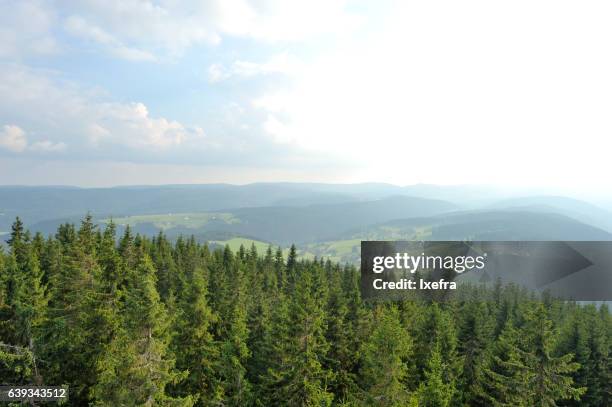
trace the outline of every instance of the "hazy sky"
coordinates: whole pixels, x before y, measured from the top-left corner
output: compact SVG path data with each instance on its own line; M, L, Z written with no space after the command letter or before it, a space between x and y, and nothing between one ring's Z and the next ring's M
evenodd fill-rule
M201 1L160 0L16 1L0 0L0 184L61 184L94 185L213 182L296 181L424 183L474 183L558 187L575 190L610 190L612 117L612 4L608 1L439 1L235 0Z

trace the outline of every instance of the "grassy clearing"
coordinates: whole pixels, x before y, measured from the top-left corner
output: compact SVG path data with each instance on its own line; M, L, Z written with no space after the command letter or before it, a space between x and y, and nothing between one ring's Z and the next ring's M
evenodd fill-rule
M359 260L361 239L351 239L347 240L332 241L309 244L307 247L307 251L314 257L315 255L320 258L322 257L330 260L334 262L346 263L344 262L355 263L358 258Z
M191 229L199 229L214 221L220 221L226 223L232 224L240 222L238 218L229 213L178 213L174 214L171 213L167 214L143 215L136 215L112 219L118 225L125 226L129 225L132 227L144 223L152 223L157 229L166 230L175 227L185 227ZM103 219L102 222L106 223L110 222L110 219Z

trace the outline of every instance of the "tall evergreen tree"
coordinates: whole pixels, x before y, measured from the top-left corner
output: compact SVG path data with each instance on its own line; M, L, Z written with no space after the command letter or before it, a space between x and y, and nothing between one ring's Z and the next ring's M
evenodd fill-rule
M372 405L383 406L393 406L406 405L411 401L411 396L407 389L408 373L406 362L412 351L411 339L400 323L399 313L396 307L378 306L373 312L372 332L369 338L363 343L361 353L361 385L365 391L365 402Z
M269 373L277 391L271 395L273 404L286 404L294 406L305 405L320 406L331 405L333 395L329 390L329 384L331 377L331 372L325 369L322 364L323 357L327 353L329 346L325 338L325 322L323 304L317 300L319 287L315 287L313 272L304 270L296 284L291 300L288 305L286 327L282 327L281 334L276 350L281 356L270 369Z
M176 369L189 372L186 378L173 387L176 395L182 397L193 396L198 406L214 405L220 402L222 393L215 373L219 367L219 352L211 332L211 327L216 318L208 304L207 284L204 271L198 268L188 275L188 279L182 298L179 302L179 314L175 316L175 321L173 328L175 332L172 342L172 349L176 355Z
M434 346L431 352L427 367L425 371L425 380L421 384L418 391L418 403L419 407L446 407L450 405L454 392L454 383L446 381L444 369L443 355L441 353L439 341L436 341Z
M231 270L231 283L227 288L231 293L231 300L228 305L225 326L221 340L222 365L220 369L220 373L222 378L223 396L226 404L233 406L240 406L249 403L251 399L251 386L247 378L246 371L247 361L251 354L247 344L249 336L247 301L246 293L247 287L247 282L244 270L244 264L245 254L238 254Z
M174 359L168 348L169 340L169 318L156 290L155 271L149 257L145 255L139 259L135 269L130 271L129 284L126 291L125 318L123 326L106 348L98 363L98 380L91 392L97 406L135 405L154 406L158 405L169 406L190 406L194 403L192 396L173 398L166 393L166 386L171 383L176 383L186 376L174 369Z
M587 388L574 386L571 374L579 369L580 365L572 361L574 356L570 353L559 356L553 356L553 347L557 339L550 320L542 303L538 303L527 310L526 316L525 335L523 343L525 359L524 363L531 373L527 389L531 397L530 401L532 405L542 407L555 406L558 400L567 399L578 399L585 392Z
M472 393L474 394L473 403L480 406L507 407L515 406L520 407L526 407L530 405L529 393L527 387L532 379L532 375L525 363L524 352L520 349L518 333L510 319L506 324L499 337L488 354L486 359L478 365L477 374L471 386Z

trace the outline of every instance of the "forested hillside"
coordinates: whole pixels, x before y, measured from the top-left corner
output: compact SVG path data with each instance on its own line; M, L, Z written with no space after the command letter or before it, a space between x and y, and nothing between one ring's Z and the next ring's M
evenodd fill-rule
M612 400L610 349L612 342L612 322L607 308L546 299L539 301L516 286L465 287L459 300L437 304L422 300L372 304L360 299L358 269L321 260L298 260L294 246L287 257L273 247L260 254L253 246L233 253L228 247L213 251L189 237L170 242L162 233L153 238L133 234L129 228L119 237L112 223L100 231L89 216L78 226L63 224L51 238L27 232L19 220L13 224L6 251L0 252L0 383L21 384L69 385L70 405L121 406L336 406L611 406Z

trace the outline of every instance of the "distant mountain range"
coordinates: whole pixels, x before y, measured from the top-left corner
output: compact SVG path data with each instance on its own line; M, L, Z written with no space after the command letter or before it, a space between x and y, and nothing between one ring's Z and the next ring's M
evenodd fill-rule
M89 211L101 225L113 218L121 230L129 224L136 232L152 236L162 230L169 236L194 235L200 240L223 241L234 238L246 238L256 241L286 246L294 242L309 249L315 255L323 255L333 247L342 247L343 253L355 254L354 246L362 239L501 240L612 240L612 212L588 202L560 196L514 196L492 188L472 186L449 186L419 185L404 187L387 184L260 183L241 186L221 184L118 187L114 188L38 187L0 187L0 233L7 233L16 215L20 216L32 231L39 231L45 234L53 233L60 223L77 222Z

